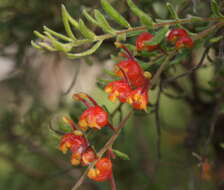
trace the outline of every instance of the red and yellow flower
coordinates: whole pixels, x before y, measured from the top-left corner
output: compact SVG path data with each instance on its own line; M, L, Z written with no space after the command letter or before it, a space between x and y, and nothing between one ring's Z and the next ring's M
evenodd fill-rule
M129 95L132 89L131 88L127 82L122 80L118 80L120 81L115 81L108 83L106 87L104 88L105 92L109 94L108 97L112 102L116 101L117 97L120 101L120 102L125 103L127 98Z
M79 123L78 123L80 128L85 131L86 129L87 131L88 127L98 129L100 129L107 125L109 123L108 120L108 114L102 107L98 105L94 99L88 95L84 93L77 93L79 94L74 94L73 97L75 100L79 100L83 102L87 107L87 108L82 114L79 119ZM93 105L90 105L85 99L87 98Z
M98 106L91 106L84 111L80 117L79 122L80 123L78 123L81 129L85 130L89 127L91 128L100 129L107 125L108 123L108 114L102 107Z
M109 180L107 179L111 178L112 174L112 163L110 159L108 158L102 158L96 163L95 168L90 169L87 175L88 175L89 178L95 181L101 182L104 181Z
M175 42L179 39L183 37L184 37L188 36L188 32L187 34L186 30L179 28L175 28L177 29L172 29L169 33L167 37L167 40L171 42Z
M127 59L127 60L122 61L115 65L115 74L118 76L123 77L124 80L127 77L131 84L132 85L135 87L138 87L144 85L145 81L144 72L140 66L135 60L131 59ZM125 75L127 76L124 76Z
M133 108L141 110L145 110L145 111L147 110L148 98L148 89L145 89L140 87L136 89L131 92L127 99L127 102L133 106Z
M186 36L187 37L183 37L178 40L177 41L175 45L177 49L184 48L192 48L193 46L193 41L190 37Z
M158 48L158 45L146 45L145 43L146 41L150 41L154 37L151 33L147 32L144 32L142 33L137 37L136 42L136 47L138 51L142 51L143 50L148 51L152 51Z

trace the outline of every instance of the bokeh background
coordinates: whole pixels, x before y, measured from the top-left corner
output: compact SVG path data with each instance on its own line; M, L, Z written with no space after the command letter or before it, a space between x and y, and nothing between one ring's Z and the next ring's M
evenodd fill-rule
M103 70L112 68L114 62L109 58L112 54L116 55L117 51L113 44L114 40L107 40L102 47L92 56L77 60L70 60L60 53L41 52L31 47L30 41L36 38L33 33L34 30L42 31L42 27L46 25L58 32L64 33L61 17L61 3L65 5L73 17L79 18L84 7L100 9L100 1L79 0L0 0L0 7L0 190L6 190L60 190L71 189L83 171L83 168L77 168L70 166L69 155L63 155L58 149L60 137L49 127L59 130L66 130L68 126L64 126L60 119L62 115L68 115L77 121L80 114L84 109L82 105L73 101L71 97L73 93L81 91L90 93L101 105L105 105L111 113L117 106L107 100L107 96L99 86L98 79L108 77ZM161 141L161 159L158 163L157 142L157 134L155 124L155 113L135 112L113 147L127 154L131 160L124 160L117 158L114 162L114 173L117 184L119 190L204 190L223 189L222 182L224 178L223 151L222 147L224 118L221 113L215 129L215 134L211 144L206 144L206 140L209 134L209 128L212 116L215 109L215 96L210 83L214 80L216 73L215 67L206 59L208 65L196 73L179 80L166 90L167 94L162 94L161 99L160 115L162 128ZM190 15L196 15L206 17L210 15L209 0L174 0L169 2L175 7L181 19ZM161 0L140 0L135 3L145 11L150 13L153 18L167 19L171 17L166 7L166 1ZM190 65L198 62L205 47L201 47L194 50L191 57L186 57L182 66L176 66L171 73L177 74L182 72L190 67ZM137 23L137 18L129 11L125 0L110 0L114 7L132 23ZM209 55L212 60L222 65L223 61L223 40L210 49ZM90 135L98 149L105 143L111 133L110 129L104 129L98 134L94 131ZM87 190L103 190L111 188L107 183L95 183L87 178L80 189ZM191 154L196 152L200 157L204 152L208 152L206 159L213 170L203 174L209 176L202 178L200 160ZM150 93L150 101L154 104L157 93L156 89ZM119 123L122 113L116 113L113 119L114 124ZM124 114L129 108L126 104L122 109ZM190 30L197 31L193 26L188 26ZM222 1L219 7L223 7ZM222 82L224 78L218 78Z

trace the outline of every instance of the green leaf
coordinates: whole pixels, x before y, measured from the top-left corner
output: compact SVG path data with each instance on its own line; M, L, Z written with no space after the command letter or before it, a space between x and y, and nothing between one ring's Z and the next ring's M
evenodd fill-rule
M36 43L32 40L31 39L31 44L34 48L42 50L43 48Z
M42 35L40 32L36 31L34 31L34 34L38 37L43 40L46 40L46 36Z
M129 156L126 154L122 152L121 152L118 150L113 149L113 151L112 149L113 153L117 154L115 155L117 156L124 160L130 160Z
M68 36L74 40L76 40L76 38L73 33L70 26L69 21L69 15L64 5L62 5L62 17L64 26L66 31L68 35Z
M172 5L168 2L167 1L166 5L171 15L174 19L178 19L178 16Z
M56 37L65 41L70 41L68 42L74 41L72 39L62 34L56 32L52 30L46 26L43 27L45 31L51 34Z
M115 74L115 73L109 70L105 69L103 71L107 74L111 76L112 77L120 78Z
M138 31L130 31L127 33L127 37L130 37L137 36L143 32L147 30L140 30Z
M91 16L88 14L87 10L84 9L83 12L84 15L88 21L96 25L98 25L97 21Z
M101 4L103 8L105 11L106 12L107 12L109 16L115 20L116 22L125 27L129 28L131 27L127 20L117 11L113 8L107 0L101 0Z
M113 29L109 24L104 16L100 11L96 10L94 11L96 20L98 25L99 26L106 32L110 33L111 34L115 34L116 32L117 31Z
M220 12L220 8L217 2L215 1L217 0L212 0L211 3L211 9L213 14L218 17L224 17L224 15Z
M58 51L56 49L51 46L47 43L43 42L39 42L38 44L42 47L50 51Z
M83 36L87 38L88 39L95 39L96 35L86 26L82 19L80 19L79 22L79 29Z
M146 25L149 29L153 28L153 22L152 18L136 6L132 1L133 0L127 0L128 5L134 14L139 17L142 24Z
M58 40L56 39L49 33L45 31L44 33L45 33L50 40L52 45L53 45L55 49L63 52L69 52L72 48L72 46L64 46L64 44L59 42L60 41L56 41Z
M147 41L143 44L150 45L156 45L160 43L165 37L166 33L168 32L169 28L170 27L166 26L164 27L156 33L156 35L149 41Z
M223 40L223 36L219 36L217 37L212 38L208 41L211 43L216 43L220 41L222 38Z
M94 53L100 46L102 44L103 40L102 40L100 41L99 41L91 47L91 48L86 51L79 53L67 53L66 55L69 57L74 59L83 57L84 56L90 55Z
M117 34L116 41L126 41L126 37L127 37L126 33L123 33L118 35Z

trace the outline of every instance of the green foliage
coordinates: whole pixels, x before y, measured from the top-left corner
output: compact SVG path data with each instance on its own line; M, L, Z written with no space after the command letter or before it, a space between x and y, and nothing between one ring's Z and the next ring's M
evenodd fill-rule
M115 152L115 155L124 160L130 160L129 156L126 154L118 150L112 149L114 150L112 150L114 154Z
M160 44L165 37L169 29L169 28L170 27L166 26L164 27L160 30L156 32L156 34L153 38L152 40L148 41L145 42L146 45L155 45Z

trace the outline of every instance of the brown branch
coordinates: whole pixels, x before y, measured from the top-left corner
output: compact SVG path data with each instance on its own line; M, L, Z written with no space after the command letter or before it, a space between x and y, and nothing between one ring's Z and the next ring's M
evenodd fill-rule
M158 91L156 103L155 108L155 119L156 123L157 137L157 151L158 161L160 161L161 157L161 128L160 124L159 109L160 105L161 91L161 83L160 83Z
M116 184L113 173L111 177L109 180L109 182L111 186L111 190L116 190L117 188L116 189Z
M98 159L94 161L94 162L89 165L89 166L84 172L72 189L73 190L77 190L82 184L89 170L94 167L95 164L102 156L113 144L119 135L121 131L121 130L125 125L130 116L131 116L132 112L131 110L118 126L116 129L118 130L111 136L111 137L104 146L97 154Z
M210 46L206 48L198 64L191 69L186 72L185 72L181 74L166 80L163 82L163 85L167 85L165 84L170 83L177 80L178 79L186 76L190 74L198 69L203 65L204 59L205 59L208 52L210 48Z
M78 67L75 72L71 83L69 86L69 87L62 95L64 96L69 94L76 83L76 82L78 78L79 73L81 65L80 62L77 67Z

